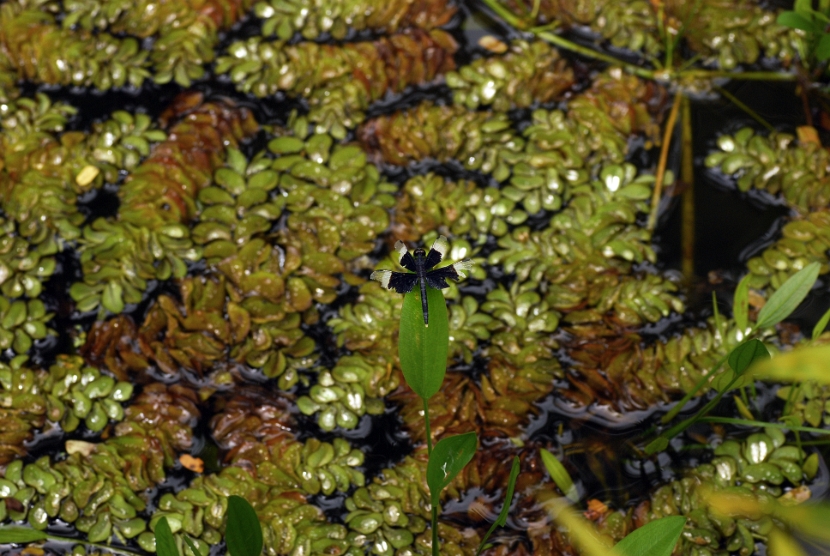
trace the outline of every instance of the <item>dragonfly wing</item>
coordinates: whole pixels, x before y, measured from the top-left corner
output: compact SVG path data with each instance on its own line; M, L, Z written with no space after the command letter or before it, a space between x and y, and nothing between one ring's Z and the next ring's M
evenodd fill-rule
M413 272L417 272L417 268L414 259L403 242L399 240L396 243L394 247L398 253L400 257L399 261L401 265L408 270Z
M428 254L424 265L426 269L431 269L440 263L446 255L449 245L446 237L442 235L434 242Z

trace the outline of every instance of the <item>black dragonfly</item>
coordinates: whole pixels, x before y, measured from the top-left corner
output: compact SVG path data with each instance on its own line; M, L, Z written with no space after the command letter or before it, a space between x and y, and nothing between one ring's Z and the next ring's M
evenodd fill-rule
M446 237L442 235L433 244L427 255L423 248L416 248L411 256L406 246L401 240L397 241L394 248L400 255L400 265L411 272L407 273L385 270L379 270L372 273L371 279L379 281L382 287L401 293L410 293L417 282L420 286L421 298L425 327L429 322L426 286L441 290L450 286L445 279L451 279L458 281L466 276L463 271L471 269L474 263L470 259L457 262L451 265L439 268L433 268L440 263L446 255L449 245Z

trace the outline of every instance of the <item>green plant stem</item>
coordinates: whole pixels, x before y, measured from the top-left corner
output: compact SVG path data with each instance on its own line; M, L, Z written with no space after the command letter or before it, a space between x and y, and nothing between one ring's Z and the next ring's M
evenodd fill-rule
M496 0L483 0L483 2L492 12L503 20L510 26L519 30L525 30L528 26L526 23L503 6Z
M735 418L719 417L711 417L707 416L699 419L700 422L706 422L738 425L756 427L768 427L794 431L799 432L810 433L824 435L830 435L830 430L812 427L796 426L785 424Z
M548 31L537 31L531 28L530 32L542 39L555 45L590 58L596 59L617 66L622 66L626 71L630 73L646 79L658 79L658 72L646 68L642 68L622 61L612 56L575 43Z
M685 406L697 393L706 383L710 377L714 375L728 358L728 354L717 361L713 368L704 374L692 390L685 395L674 407L661 418L661 422L665 424L672 420L682 411Z
M714 89L732 103L763 126L769 131L775 131L775 128L747 105L724 88L715 85Z
M681 100L681 133L682 139L681 178L683 185L683 191L681 195L682 215L681 221L682 271L686 280L692 280L695 274L695 200L693 144L690 101L685 95Z
M428 456L431 455L433 447L431 435L429 413L428 403L427 399L423 398L422 397L424 408L425 432L428 451Z
M438 547L438 534L437 530L438 518L438 509L436 505L433 505L431 509L432 552L433 556L439 556ZM428 457L431 456L433 448L430 425L428 400L422 397L424 409L425 432L428 452Z

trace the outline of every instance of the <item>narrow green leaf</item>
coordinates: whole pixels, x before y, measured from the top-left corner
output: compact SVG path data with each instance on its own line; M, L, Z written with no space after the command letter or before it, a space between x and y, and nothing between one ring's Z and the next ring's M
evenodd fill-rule
M540 452L542 461L549 474L558 487L565 495L568 499L575 503L579 502L579 496L572 479L563 465L550 451L543 449Z
M520 463L518 457L514 456L512 467L504 503L499 515L482 540L475 555L479 555L486 545L487 540L497 527L506 525L507 521L507 516L512 502L515 486L520 470Z
M651 455L664 451L668 447L669 443L669 439L664 436L658 436L647 445L644 450L646 454Z
M736 323L737 327L741 334L745 334L747 330L748 324L749 290L749 283L752 275L749 272L739 283L734 293L733 306L733 316Z
M728 357L728 363L737 375L743 374L748 367L756 361L770 358L769 352L763 343L757 339L751 339L736 346L730 353Z
M430 491L431 504L436 508L439 502L440 493L470 461L475 453L477 445L477 440L475 432L469 432L464 434L445 437L436 444L430 455L427 467L427 481Z
M176 544L176 543L166 517L162 517L156 524L155 530L156 550L156 554L159 556L180 556Z
M194 542L186 535L183 535L184 540L192 552L194 556L202 556L198 548Z
M824 61L830 58L830 34L822 34L817 45L815 49L815 55L818 61Z
M821 268L819 263L813 262L808 265L789 278L778 290L774 292L759 313L756 327L760 329L773 326L788 317L806 297L817 279Z
M261 526L255 510L245 499L232 494L228 499L227 521L225 539L228 551L231 556L260 556L263 546L263 539Z
M754 377L778 381L795 382L800 382L812 380L825 385L830 384L830 345L823 345L819 346L799 348L787 353L781 354L767 361L763 361L752 367L749 374Z
M671 556L686 523L686 516L669 516L652 521L633 531L613 547L619 556Z
M825 330L827 326L830 321L830 307L828 309L817 323L814 328L812 332L812 339L814 340L820 336Z
M399 355L402 369L406 382L415 393L424 399L428 399L438 392L444 380L446 368L449 340L449 329L446 303L440 290L427 287L427 295L429 314L429 326L425 327L419 290L415 289L405 295L400 322L399 343Z
M28 527L14 526L5 526L0 528L0 544L13 543L26 543L35 542L48 539L45 532L36 530Z

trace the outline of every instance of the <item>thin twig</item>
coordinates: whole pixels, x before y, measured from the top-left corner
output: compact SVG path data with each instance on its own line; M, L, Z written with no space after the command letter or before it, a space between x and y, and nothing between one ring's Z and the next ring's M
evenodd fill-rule
M673 105L665 128L658 165L655 178L655 185L652 198L652 208L649 217L647 226L648 232L653 232L656 225L657 216L667 162L669 148L681 101L682 92L678 90L675 96Z
M775 128L751 108L724 88L717 86L713 88L736 106L763 126L769 131L775 131Z
M695 272L694 258L695 248L695 202L693 146L691 115L691 104L688 98L684 96L680 99L682 103L681 112L681 129L682 145L681 168L681 180L683 184L683 192L681 196L681 231L682 273L687 280L691 280Z

